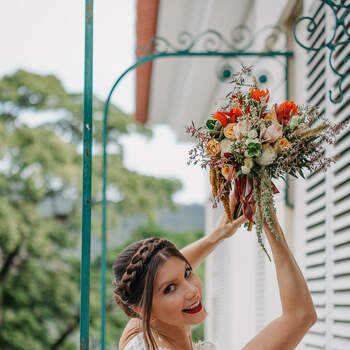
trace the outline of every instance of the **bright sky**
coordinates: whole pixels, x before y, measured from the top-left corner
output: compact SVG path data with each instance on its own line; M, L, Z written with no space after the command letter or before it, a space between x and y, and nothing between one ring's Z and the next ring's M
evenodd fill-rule
M54 74L60 78L68 91L73 92L82 91L84 74L84 0L62 0L58 1L42 0L12 0L0 2L0 39L2 50L1 55L0 76L11 73L20 68L43 74ZM136 5L135 0L103 0L94 2L94 92L98 97L105 99L116 78L134 62L135 30L135 19ZM130 168L152 175L180 178L185 188L175 196L176 201L183 203L204 203L206 196L206 183L204 170L186 164L190 144L177 143L174 133L165 126L156 126L155 131L155 138L151 141L135 136L122 139L125 146L126 165ZM135 77L133 73L129 73L114 95L113 102L127 112L134 113L135 97Z

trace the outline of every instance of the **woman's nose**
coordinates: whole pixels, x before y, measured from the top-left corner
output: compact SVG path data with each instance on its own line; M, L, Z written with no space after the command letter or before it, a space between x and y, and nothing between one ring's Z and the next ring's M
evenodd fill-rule
M190 300L199 295L199 291L198 291L197 287L190 283L188 283L185 295L186 299Z

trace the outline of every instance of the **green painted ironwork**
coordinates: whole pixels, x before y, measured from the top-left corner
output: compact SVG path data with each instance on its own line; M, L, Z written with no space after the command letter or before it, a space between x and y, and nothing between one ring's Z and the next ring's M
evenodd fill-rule
M280 42L281 49L277 50L279 52L286 51L287 43L287 34L280 26L266 26L257 31L252 32L248 26L240 25L232 29L230 38L228 39L215 30L209 29L195 36L186 31L181 31L177 37L177 45L171 43L166 39L160 36L156 36L150 40L149 44L144 48L137 48L136 53L139 58L155 54L166 53L192 53L196 52L209 53L241 53L245 52L258 42L262 40L266 43L264 51L269 52L273 51L272 47L276 44L278 38L283 38Z
M93 76L93 0L85 0L85 57L84 80L84 116L83 139L83 187L82 210L82 243L81 266L81 293L80 316L80 349L85 350L89 349L89 315L90 269L91 230L91 178L92 156L92 134L93 130L92 117Z
M323 43L318 47L308 46L299 40L296 34L296 27L302 22L308 22L307 31L312 34L319 29L320 21L316 23L315 18L313 17L306 16L299 18L293 26L293 35L295 40L300 46L309 51L319 51L323 49L329 49L329 55L328 59L331 70L339 77L338 82L339 97L337 100L333 99L331 90L329 90L329 98L332 103L342 103L344 94L342 87L343 80L350 75L349 69L346 69L345 73L341 73L333 64L332 59L336 49L347 48L350 43L350 34L348 30L348 25L345 21L350 11L350 3L346 4L346 0L341 0L337 2L330 0L319 0L323 3L327 5L334 17L334 26L332 26L332 32L329 40ZM335 40L338 29L342 29L343 33L345 33L345 40L338 42ZM350 58L349 54L344 58L344 64L340 67L346 68ZM340 10L344 10L341 16L339 14Z
M106 321L106 284L107 250L107 203L106 192L107 181L103 179L103 186L102 191L103 195L102 202L102 245L101 268L101 335L100 333L101 341L101 350L105 350L105 343ZM107 118L105 118L103 124L103 159L102 178L107 180Z
M294 208L294 204L291 201L289 197L289 187L290 185L289 176L287 173L285 176L285 177L284 198L286 206L290 208ZM289 69L289 63L290 62L286 61L285 74L285 79L288 83ZM289 86L286 82L285 87L285 96L286 100L289 100Z
M231 40L227 40L219 33L213 30L208 30L194 37L187 32L181 32L178 37L179 46L174 46L164 38L158 37L153 38L145 50L137 48L138 58L136 62L125 70L116 80L109 93L105 104L103 126L103 161L102 188L103 194L102 203L102 246L101 267L102 271L101 302L101 350L105 350L104 338L105 328L105 284L107 226L107 153L108 127L108 117L109 107L112 95L123 78L131 71L141 65L154 60L162 58L175 57L221 57L225 58L244 57L281 57L285 59L285 77L287 80L288 74L288 60L294 54L286 49L287 39L286 33L280 28L276 26L265 27L254 34L246 26L238 26L231 31ZM247 51L256 41L260 37L269 30L265 40L266 44L265 51L260 52L256 51ZM224 80L232 74L232 67L227 66L220 70L219 79ZM272 47L282 35L284 46L282 50L273 51ZM258 79L263 83L267 81L267 74L261 74ZM197 49L199 45L204 46L199 50ZM288 97L288 85L286 92Z

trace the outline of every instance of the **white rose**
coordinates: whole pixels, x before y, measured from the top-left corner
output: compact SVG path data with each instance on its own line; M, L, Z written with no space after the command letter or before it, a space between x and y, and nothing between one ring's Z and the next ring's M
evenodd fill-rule
M256 130L254 129L250 130L248 133L248 137L251 139L255 139L258 135Z
M250 169L253 167L254 163L253 159L251 158L245 158L244 161L244 166L248 167Z
M242 129L241 132L242 136L246 137L248 134L248 129Z
M256 160L257 163L262 166L266 166L272 163L276 159L277 155L277 154L274 149L271 145L268 145L263 151L261 155L262 156L257 157Z
M249 174L250 170L251 169L246 166L242 166L241 169L243 174Z
M232 141L226 138L225 138L220 142L221 156L225 155L223 154L225 153L231 153L231 147Z

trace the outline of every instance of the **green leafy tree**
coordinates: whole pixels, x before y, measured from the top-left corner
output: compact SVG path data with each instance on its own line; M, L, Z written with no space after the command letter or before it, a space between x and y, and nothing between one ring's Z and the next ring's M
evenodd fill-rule
M82 160L81 150L83 115L82 94L69 94L54 75L44 76L20 70L11 75L4 76L0 81L0 350L43 349L76 349L79 320L79 300L81 216ZM109 156L108 188L109 200L109 228L116 228L121 217L137 215L153 218L158 207L173 207L172 194L181 187L178 181L145 176L126 169L123 163L122 147L119 141L120 135L136 132L151 136L150 130L136 124L131 117L112 105L110 110L109 141L112 146ZM103 103L95 96L93 114L94 126L93 183L93 233L97 238L100 230L101 194L101 144ZM92 286L91 328L98 327L99 303L97 299L99 284ZM47 208L58 200L64 205L48 214L39 208ZM98 276L98 266L96 262L91 276ZM121 321L115 316L116 326Z

